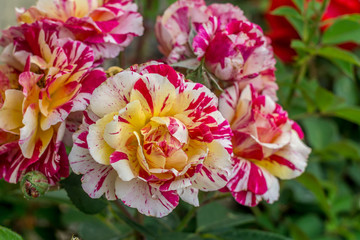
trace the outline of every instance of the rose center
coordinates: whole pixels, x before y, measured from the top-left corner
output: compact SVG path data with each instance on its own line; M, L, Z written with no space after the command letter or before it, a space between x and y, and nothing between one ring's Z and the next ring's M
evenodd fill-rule
M144 140L143 147L145 156L150 169L175 169L180 171L187 165L188 161L188 157L183 149L187 142L188 135L186 128L181 128L182 133L180 135L185 137L183 139L175 134L178 131L174 131L174 127L182 127L178 122L174 122L169 124L161 123L154 121L150 121L141 131ZM169 117L164 119L169 120Z

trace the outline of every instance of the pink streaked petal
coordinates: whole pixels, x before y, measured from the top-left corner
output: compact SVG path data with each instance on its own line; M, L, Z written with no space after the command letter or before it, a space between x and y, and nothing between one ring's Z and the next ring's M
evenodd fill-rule
M284 147L268 158L258 163L265 168L274 175L282 179L291 179L297 177L303 173L307 165L307 162L311 149L304 144L300 139L296 131L292 130L291 140L289 144Z
M211 12L211 15L217 17L219 20L221 24L221 29L224 29L226 26L228 24L232 21L238 20L242 20L244 21L248 19L244 16L244 15L242 10L240 8L229 3L216 3L208 6L207 10Z
M180 189L177 191L181 199L186 202L196 207L200 206L199 205L198 192L199 190L195 188L189 187Z
M231 161L231 157L227 150L220 143L215 140L211 143L208 146L209 151L207 156L204 161L203 166L201 170L194 181L193 187L198 188L204 191L214 191L219 189L225 186L228 180L232 163Z
M84 113L80 111L78 112L74 112L69 114L68 118L66 119L65 132L63 142L64 142L66 146L71 147L73 144L72 136L79 128L81 124Z
M93 159L89 151L85 142L87 132L79 130L74 137L74 145L70 153L69 158L71 167L73 171L77 174L84 174L82 179L84 191L88 193L90 197L95 198L100 198L104 193L108 200L116 200L115 191L115 186L114 186L117 176L116 170L113 170L111 166L106 166L96 163Z
M145 74L135 83L133 91L131 92L131 96L130 101L139 100L145 113L148 117L153 116L165 116L169 115L169 111L173 106L175 101L176 95L176 88L167 78L155 73Z
M117 174L115 170L114 170L109 166L105 166L92 162L92 166L93 168L91 169L83 175L82 180L82 186L85 192L92 198L99 198L103 195L105 195L106 199L111 200L116 200L117 198L115 194L115 183L117 178ZM87 164L87 168L90 168L91 163L83 163Z
M170 134L177 139L180 143L184 144L188 143L189 139L188 132L186 126L179 120L175 118L171 117L154 117L150 119L152 120L151 121L157 122L157 123L166 125Z
M130 101L130 93L133 88L136 81L142 77L138 74L131 71L123 71L108 79L96 89L94 91L92 96L90 100L90 108L97 116L102 117L109 113L116 112L125 107Z
M177 72L171 67L169 65L156 62L152 62L149 64L145 64L142 68L140 73L142 74L147 73L152 73L161 75L161 76L165 77L173 84L175 88L181 88L184 82L184 76L181 74Z
M262 195L266 193L270 189L274 183L277 183L277 179L272 175L264 168L253 163L247 160L239 158L234 158L234 168L227 186L231 192L235 192L236 193L244 191L248 191L256 195Z
M261 195L260 194L256 194L250 191L243 190L243 191L236 192L232 192L232 194L237 202L243 205L253 207L257 205L261 200L265 200L266 202L271 204L272 203L278 200L279 196L279 183L278 181L275 177L272 184L266 193Z
M214 37L220 23L217 17L210 17L208 22L205 23L199 26L197 30L197 34L193 39L192 47L196 56L200 61L205 54L208 47L210 43Z
M97 121L96 124L90 125L89 128L89 132L86 139L90 153L94 159L97 163L105 165L109 165L110 163L110 157L114 150L111 146L108 145L104 138L104 132L107 124L111 122L116 114L117 113L110 113Z
M139 212L143 214L148 216L163 217L169 214L178 205L179 201L179 197L176 191L161 192L157 189L153 188L143 181L142 180L134 179L132 181L126 182L123 181L118 178L115 183L116 189L116 195L127 205L134 208L137 208Z
M127 153L116 151L110 156L110 163L112 167L116 170L118 175L121 180L126 181L130 181L136 177L133 171L132 170L130 161L128 156Z
M236 108L238 108L238 103L240 96L240 90L237 84L234 85L224 90L224 92L220 95L219 100L219 110L222 114L226 120L228 120L231 124L236 115L236 111L240 111Z

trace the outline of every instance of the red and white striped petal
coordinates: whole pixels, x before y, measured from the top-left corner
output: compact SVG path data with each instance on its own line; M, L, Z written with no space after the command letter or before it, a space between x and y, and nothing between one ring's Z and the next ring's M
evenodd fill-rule
M291 179L297 177L303 173L307 165L307 160L311 151L311 149L304 144L300 139L296 131L292 130L291 135L291 139L290 143L272 155L267 159L258 162L257 164L265 168L272 174L277 177L281 179Z
M134 90L131 92L131 96L130 101L134 101L136 100L140 101L142 107L147 117L152 116L166 116L174 104L176 96L176 87L169 81L167 77L162 76L158 74L144 74L142 78L137 81L134 86Z
M195 188L189 187L185 188L182 188L177 191L181 199L186 202L196 207L200 206L199 205L199 203L198 194L199 190Z
M231 157L229 153L220 143L216 141L211 142L208 146L209 151L207 156L204 161L203 166L194 181L193 187L197 188L204 191L214 191L224 187L227 184L230 173L231 163Z
M167 215L172 212L174 208L178 205L179 201L179 197L176 191L172 191L162 192L157 189L151 187L148 183L141 180L135 179L128 182L124 182L118 178L115 184L117 197L123 201L126 205L137 209L141 213L148 216L162 217Z
M99 164L93 160L93 158L88 149L88 146L86 140L88 134L86 124L80 127L81 130L74 134L73 141L74 139L74 144L69 156L70 164L73 171L77 174L84 174L82 181L82 186L85 192L89 194L90 197L95 198L100 198L104 193L108 200L116 200L115 191L115 182L117 177L117 173L110 166Z
M128 71L123 71L112 77L95 89L92 96L90 100L90 108L98 117L102 117L109 113L116 112L125 107L130 101L130 93L133 88L136 81L142 77L140 75L134 72Z
M234 158L235 166L232 173L229 181L227 184L228 189L231 191L237 201L241 204L249 206L253 206L257 205L260 200L263 199L269 202L277 200L279 193L279 184L277 179L265 169L248 160L243 159L239 158Z

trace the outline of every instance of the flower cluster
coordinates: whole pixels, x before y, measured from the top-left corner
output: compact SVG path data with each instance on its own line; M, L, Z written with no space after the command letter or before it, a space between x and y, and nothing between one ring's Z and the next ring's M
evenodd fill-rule
M37 5L27 9L18 9L18 22L23 23L32 23L38 20L49 19L58 22L65 31L66 29L70 38L80 41L91 47L94 51L95 59L110 58L116 57L123 49L129 45L135 36L142 36L144 29L142 23L142 17L137 11L137 5L131 0L50 0L38 0Z
M230 4L213 4L207 7L204 1L179 0L167 9L162 17L157 18L157 36L160 44L159 49L165 56L165 61L173 65L193 69L201 65L205 72L211 73L219 85L226 87L225 91L220 95L219 110L231 126L233 151L231 176L226 186L222 191L230 191L236 200L241 204L249 206L256 206L261 199L271 203L279 198L279 183L277 178L284 179L296 178L305 170L310 149L300 140L303 136L300 126L288 118L288 114L276 102L275 61L269 39L265 37L260 27L248 20L240 9Z
M269 39L264 36L261 28L257 25L249 21L243 14L242 10L230 4L213 4L207 7L204 0L193 1L187 0L180 0L175 3L165 11L163 16L158 18L156 28L157 37L160 44L159 49L165 55L167 63L172 64L176 62L192 59L197 59L197 62L192 61L191 64L198 64L203 63L207 70L224 84L236 82L243 88L251 82L257 91L266 93L276 99L277 84L275 82L275 61Z
M3 48L0 58L3 64L0 68L1 88L0 93L0 177L11 183L17 183L26 172L37 170L46 176L50 184L54 184L59 181L61 177L67 177L69 173L69 164L63 140L66 129L66 121L70 114L85 110L89 102L90 95L107 77L101 69L95 69L97 60L96 51L102 48L105 53L114 51L112 45L116 43L112 40L123 38L124 45L119 44L114 48L119 49L127 45L135 34L127 30L127 26L122 26L122 19L127 18L128 24L140 25L136 30L139 35L142 31L141 16L136 12L136 5L128 1L107 1L98 6L98 1L40 1L36 5L18 16L19 22L27 22L3 31L3 35L0 41ZM109 17L110 9L113 14L113 29L106 28L106 31L89 31L90 27L85 27L85 23L70 25L76 21L93 21L94 27L101 25L94 20L99 20L102 24L105 16ZM75 31L80 35L75 35L70 31L71 27L82 26L87 32ZM101 35L104 41L99 41ZM106 54L99 57L108 57ZM109 34L113 34L110 40Z
M207 6L203 0L179 0L169 7L156 23L156 34L167 64L155 61L134 65L127 69L109 68L107 76L100 66L105 59L115 57L137 36L143 34L142 17L137 11L137 5L130 0L39 0L36 6L27 9L18 9L18 25L4 31L0 43L4 48L0 56L0 123L0 177L13 184L23 178L23 190L29 197L38 196L48 189L47 183L56 184L61 178L69 176L69 166L75 174L82 174L82 188L92 198L105 197L109 200L119 200L145 215L162 217L170 213L181 200L199 207L198 191L230 191L238 203L254 207L262 199L270 203L279 198L279 179L289 179L299 176L305 169L310 149L300 140L304 137L301 129L276 102L275 61L270 41L263 33L261 28L247 19L241 9L230 4L214 4ZM168 64L187 68L188 73L200 72L200 78L211 77L218 89L185 76ZM64 144L72 148L68 158ZM226 88L222 93L218 91L221 87Z

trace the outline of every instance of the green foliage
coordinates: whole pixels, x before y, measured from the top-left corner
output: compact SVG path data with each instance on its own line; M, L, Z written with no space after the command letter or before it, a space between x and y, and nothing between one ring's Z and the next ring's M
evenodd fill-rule
M197 232L215 232L220 230L227 229L241 225L253 222L255 220L253 216L246 214L241 214L235 213L229 209L219 203L215 202L202 207L198 210L197 219Z
M68 177L61 182L73 204L80 210L85 213L90 214L95 214L101 212L107 205L107 201L103 199L93 199L88 196L83 190L81 186L81 176L73 173Z
M21 236L7 228L0 226L0 240L22 240L23 238Z
M200 196L202 207L194 208L183 202L168 216L161 219L141 216L134 210L119 202L110 202L103 199L91 199L81 188L81 177L74 174L61 182L62 190L52 191L35 200L25 200L17 186L0 181L0 226L0 240L25 239L57 239L60 235L67 239L74 235L84 240L108 239L113 240L119 239L132 240L145 238L151 240L199 240L203 239L224 240L291 240L353 240L360 239L360 112L359 102L360 66L359 52L345 49L338 45L349 42L360 44L360 14L352 14L321 22L321 17L330 1L304 0L292 0L296 7L279 7L272 14L285 17L294 27L301 38L292 40L291 46L297 53L294 63L287 65L278 60L276 76L280 87L278 92L279 102L289 112L289 116L300 124L305 133L305 141L312 149L306 172L294 180L282 181L279 201L273 204L262 203L257 207L250 208L241 206L230 197L223 201L207 201L217 196L206 193ZM131 57L125 58L126 66L134 56L140 63L160 55L156 49L154 30L148 26L153 26L157 15L161 14L174 0L137 0L147 27L143 50L137 53L139 45L132 46L136 53ZM198 60L194 58L172 65L177 68L188 69L184 72L188 79L222 90L218 80ZM230 2L242 8L248 18L266 28L263 17L269 1L242 1L234 0ZM194 34L193 28L189 40L189 47ZM23 238L10 230L15 229Z

